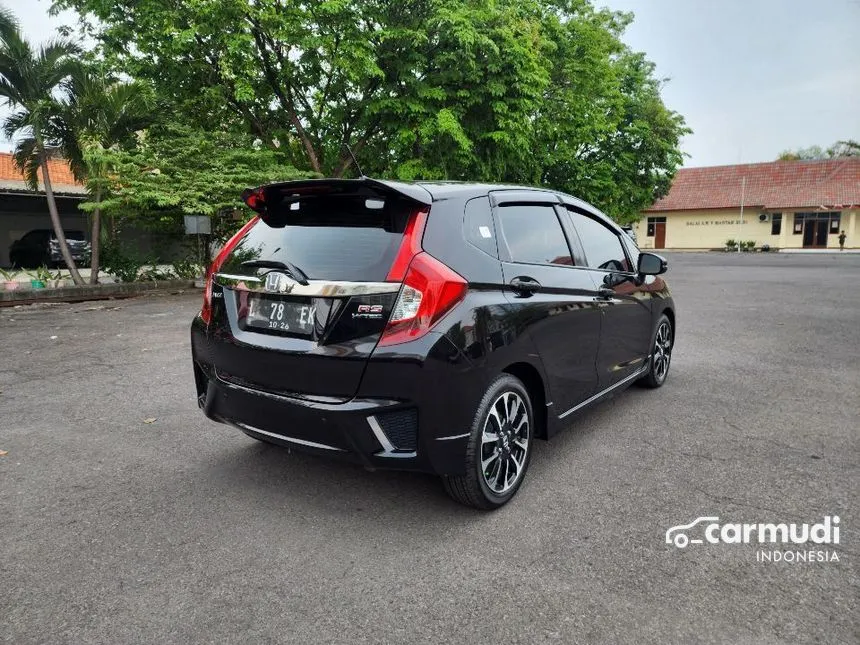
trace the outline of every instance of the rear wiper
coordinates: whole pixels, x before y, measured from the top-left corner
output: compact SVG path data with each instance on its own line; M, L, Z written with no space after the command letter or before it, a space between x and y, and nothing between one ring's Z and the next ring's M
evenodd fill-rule
M300 284L305 286L309 284L308 277L303 271L293 264L289 262L276 261L270 260L251 260L240 263L243 268L266 268L279 269L287 271L293 279L294 279Z

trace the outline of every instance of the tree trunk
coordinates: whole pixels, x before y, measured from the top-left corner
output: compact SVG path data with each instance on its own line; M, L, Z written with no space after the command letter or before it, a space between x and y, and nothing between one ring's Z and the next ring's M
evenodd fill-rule
M96 188L95 199L96 207L93 212L91 234L91 272L90 283L94 285L98 283L98 277L100 257L100 202L102 190L100 186Z
M44 148L40 147L39 154L44 186L52 224L60 249L63 258L70 272L72 279L76 285L81 286L84 282L80 274L70 253L58 211L49 174L48 161Z

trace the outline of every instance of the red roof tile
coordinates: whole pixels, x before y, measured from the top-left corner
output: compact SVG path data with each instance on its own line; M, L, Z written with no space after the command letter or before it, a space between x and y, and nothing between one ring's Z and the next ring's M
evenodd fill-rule
M827 160L805 161L780 161L764 163L681 169L677 174L668 195L656 202L648 211L697 210L740 207L742 180L746 178L744 201L745 206L773 209L787 208L842 209L860 205L860 157Z
M62 185L66 186L79 185L75 180L69 167L67 162L62 159L52 159L48 162L52 184ZM15 166L12 154L0 152L0 180L15 181L24 181L24 178L19 170Z

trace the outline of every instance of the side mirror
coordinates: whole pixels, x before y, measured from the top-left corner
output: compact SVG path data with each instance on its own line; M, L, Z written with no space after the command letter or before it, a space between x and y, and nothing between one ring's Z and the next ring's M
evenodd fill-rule
M641 275L659 275L665 273L668 267L667 261L663 256L651 253L643 252L639 255L637 271Z

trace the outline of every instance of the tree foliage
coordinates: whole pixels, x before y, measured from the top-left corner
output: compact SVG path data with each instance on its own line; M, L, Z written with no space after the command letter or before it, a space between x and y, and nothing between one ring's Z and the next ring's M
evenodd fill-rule
M168 2L130 0L55 0L55 8L75 8L84 15L88 31L99 40L106 61L130 77L150 81L184 125L210 130L251 133L294 166L337 176L350 171L344 144L352 146L366 173L403 179L430 178L540 183L572 192L597 204L619 219L631 218L664 192L682 159L678 141L687 131L680 116L663 106L653 66L620 41L630 16L594 8L589 0L175 0Z
M58 39L36 48L24 37L13 15L4 9L0 14L0 105L10 107L11 113L2 120L2 132L8 140L17 139L13 159L29 184L36 189L41 175L53 230L63 258L75 283L82 284L82 279L69 250L52 189L48 160L55 144L51 134L57 110L55 93L76 67L79 48L69 41Z
M138 223L155 229L172 230L181 224L181 215L212 215L215 235L221 238L235 226L232 215L243 207L240 195L244 188L269 182L305 178L311 174L300 172L290 165L281 151L256 144L251 136L226 131L210 132L173 124L162 124L151 127L132 149L115 148L99 150L99 162L112 169L105 186L105 195L99 205L103 212L116 220L135 219ZM84 204L84 209L93 210L97 204Z
M63 85L56 115L52 120L53 138L57 141L77 180L86 186L90 199L82 206L91 213L91 283L96 284L98 280L101 238L101 200L110 191L113 168L105 151L135 144L134 133L152 124L153 98L149 86L137 81L124 82L97 66L80 65Z
M826 149L816 145L805 148L784 151L778 156L778 160L817 160L860 156L860 142L849 139L847 140L839 141Z

